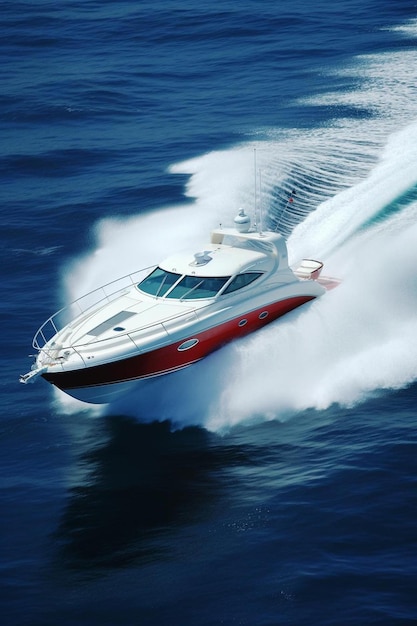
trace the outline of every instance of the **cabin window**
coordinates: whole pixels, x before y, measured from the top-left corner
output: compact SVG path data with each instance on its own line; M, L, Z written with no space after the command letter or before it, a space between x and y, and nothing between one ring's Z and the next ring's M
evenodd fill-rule
M250 272L246 273L243 273L236 276L233 279L224 291L222 295L226 294L231 293L244 287L250 284L262 275L262 272Z
M210 298L214 297L227 282L231 277L203 277L186 275L181 280L167 295L167 298L186 299L195 299Z
M153 296L161 297L180 279L181 275L171 272L169 272L157 267L151 274L138 284L138 289Z

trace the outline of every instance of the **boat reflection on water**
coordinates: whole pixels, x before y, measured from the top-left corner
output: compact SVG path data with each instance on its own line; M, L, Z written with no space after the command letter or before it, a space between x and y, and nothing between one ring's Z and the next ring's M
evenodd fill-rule
M84 453L78 458L79 470L78 475L85 477L71 488L69 499L57 532L57 537L62 546L60 560L67 567L80 570L119 567L138 560L148 561L169 556L169 542L167 538L180 529L196 521L218 502L222 488L218 481L216 469L234 462L234 457L242 452L228 446L215 444L218 438L202 429L193 427L171 433L169 422L142 424L118 416L106 419L109 438L107 442Z

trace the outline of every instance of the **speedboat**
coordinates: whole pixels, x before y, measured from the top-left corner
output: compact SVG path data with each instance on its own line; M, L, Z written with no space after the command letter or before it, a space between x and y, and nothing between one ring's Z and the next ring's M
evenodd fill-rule
M232 228L218 228L212 231L210 241L203 249L172 255L156 266L130 274L89 293L50 317L36 332L32 344L37 354L31 370L19 378L22 383L29 383L41 377L67 394L85 402L107 404L139 381L166 375L196 363L226 343L257 330L299 306L320 296L338 284L336 279L321 277L322 262L306 258L294 268L289 267L286 241L280 233L253 229L249 217L241 208Z

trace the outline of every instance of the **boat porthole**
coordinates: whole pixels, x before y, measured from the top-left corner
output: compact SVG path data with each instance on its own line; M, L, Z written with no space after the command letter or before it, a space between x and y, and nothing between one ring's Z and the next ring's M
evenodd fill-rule
M259 314L259 319L265 319L268 315L268 311L263 311L263 312Z
M190 349L196 345L199 341L197 338L192 338L194 339L190 339L184 342L178 346L177 350L180 351L184 351Z
M120 332L125 331L125 328L123 327L117 326L112 329L115 331Z
M243 319L239 321L238 326L241 327L245 326L247 323L247 319Z

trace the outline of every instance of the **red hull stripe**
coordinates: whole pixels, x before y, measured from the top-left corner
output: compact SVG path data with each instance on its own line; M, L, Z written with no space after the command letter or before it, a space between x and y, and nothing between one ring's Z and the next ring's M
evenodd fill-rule
M172 372L192 364L203 358L226 343L250 333L269 323L293 309L313 299L316 296L300 296L271 304L213 327L195 335L191 335L190 339L198 339L194 346L187 350L179 351L178 349L188 338L186 337L175 343L141 354L109 363L71 371L54 373L46 373L42 376L49 382L63 390L104 385L157 376ZM246 324L241 324L242 320L247 320Z

